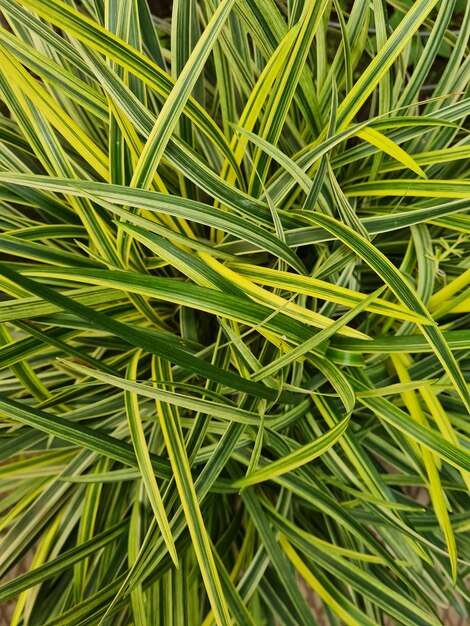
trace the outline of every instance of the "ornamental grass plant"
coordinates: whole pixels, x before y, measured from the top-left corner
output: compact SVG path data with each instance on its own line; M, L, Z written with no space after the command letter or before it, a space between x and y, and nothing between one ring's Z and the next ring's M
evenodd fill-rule
M0 0L0 493L0 603L14 602L13 626L259 626L372 625L440 626L444 608L468 620L470 559L470 391L470 258L468 93L470 2L449 0L174 0L169 16L157 18L147 0ZM26 555L32 564L18 573Z

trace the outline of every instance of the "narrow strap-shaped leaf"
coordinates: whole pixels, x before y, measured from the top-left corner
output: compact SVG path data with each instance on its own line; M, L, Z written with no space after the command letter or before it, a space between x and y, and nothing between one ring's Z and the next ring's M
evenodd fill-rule
M262 385L243 379L232 373L221 369L194 356L185 350L173 346L169 349L168 344L154 336L143 335L139 330L117 321L102 313L80 304L34 281L19 274L5 265L0 263L0 273L34 294L90 322L106 332L112 332L134 346L147 350L152 350L184 368L189 368L200 374L226 383L242 390L251 391L262 397L274 399L277 397L277 392Z
M137 462L133 448L128 444L97 430L89 428L77 423L71 423L64 419L43 411L30 407L23 403L0 397L0 411L11 419L27 424L50 435L84 448L98 453L133 467L137 467ZM161 461L154 459L154 467L162 477L170 478L170 471L168 465Z
M371 266L373 270L377 273L404 304L418 313L432 319L422 302L400 273L384 254L379 251L376 247L349 228L333 218L323 215L318 214L309 216L312 222L323 227L337 237L347 245L367 263ZM467 409L470 410L470 393L461 371L439 328L433 325L427 326L423 325L420 330L428 340L438 358L447 372Z
M294 361L319 345L340 329L358 314L365 309L368 303L373 301L380 292L380 290L367 296L364 300L316 335L305 342L269 364L262 369L257 371L251 378L255 380L259 380L267 376Z
M448 441L438 433L430 428L424 427L410 419L409 415L404 411L383 397L378 397L362 396L359 392L358 399L359 401L382 419L418 442L452 465L464 471L470 471L470 454L466 451L458 448ZM365 391L369 388L357 379L351 383L358 392Z
M308 276L302 276L265 267L252 265L247 263L229 263L230 267L234 268L237 272L247 276L256 282L274 287L279 286L296 293L302 293L341 304L351 307L366 299L365 295L344 287ZM375 298L365 306L365 310L369 310L380 314L422 323L429 323L428 319L413 312L401 305L386 301L380 298Z
M341 578L375 603L384 608L389 614L393 615L408 626L425 626L431 624L439 626L439 620L430 613L424 610L417 604L403 599L400 593L395 589L387 587L379 578L372 577L353 563L345 563L341 557L316 550L311 545L308 536L285 518L268 511L269 516L273 521L278 529L286 536L288 540L296 545L313 560L317 561L328 571L334 570L337 575L341 573Z
M178 421L178 413L173 406L169 405L163 400L158 400L157 405L158 416L182 505L206 589L218 626L230 626L231 621L227 605L224 596L214 557L200 508L191 473L191 469L182 437L181 427ZM152 364L154 380L171 380L171 370L165 363L154 358Z
M25 0L21 3L45 19L50 21L56 26L65 30L93 48L129 69L149 86L157 89L163 96L168 97L174 84L173 80L157 65L102 27L72 7L60 1L54 0ZM212 138L233 165L233 159L224 136L210 116L191 98L188 102L187 111L198 126ZM1 0L1 4L7 5L9 10L14 10L9 0Z
M453 580L456 581L458 555L456 542L449 515L435 457L430 452L427 448L423 448L422 453L423 461L426 469L429 482L429 490L432 503L447 544ZM417 422L426 427L428 424L417 395L413 390L408 391L403 391L401 395L410 414ZM406 355L391 355L392 362L401 382L409 382L410 378L407 366L412 365L412 358L406 358Z
M240 423L255 424L260 420L256 414L240 409L226 403L226 405L176 393L163 388L142 384L130 379L125 379L96 371L73 362L66 362L69 367L85 375L125 390L127 394L142 395L170 405L195 411L205 412L209 415L223 419L232 420Z
M108 528L81 545L70 549L66 551L59 556L28 572L22 574L2 585L0 589L0 602L5 602L32 586L43 582L59 574L83 558L94 553L118 538L125 532L126 526L126 522L121 522L115 526Z
M272 478L294 470L302 465L311 461L326 452L342 435L347 427L349 420L348 416L345 419L314 441L304 446L284 457L276 460L263 467L248 474L243 478L237 481L236 485L243 488Z
M417 0L383 47L379 51L377 55L356 82L351 90L338 108L338 127L343 130L352 120L361 107L398 57L422 23L437 3L437 0Z
M394 180L374 181L354 184L345 188L345 192L347 196L353 196L357 195L368 196L402 196L441 198L459 198L468 199L470 196L470 182L466 180L402 180L398 179Z
M69 193L72 195L89 196L116 214L134 221L137 225L142 224L147 225L148 221L138 216L134 217L128 212L118 207L114 208L116 203L122 206L133 206L151 211L161 212L208 225L242 238L246 237L255 245L277 255L300 273L306 273L303 263L293 251L275 236L266 230L252 223L248 226L245 219L217 208L186 198L183 204L180 198L142 189L131 189L125 186L115 185L101 185L95 182L55 178L42 176L1 173L0 180L10 179L29 186Z
M125 400L127 416L132 440L138 464L150 503L166 545L174 563L178 567L178 558L176 550L161 494L155 477L142 423L137 395L131 391L125 391ZM129 363L126 373L128 378L133 379L137 376L138 361L140 356L139 351L136 351Z
M423 178L427 178L426 175L413 158L404 150L387 137L374 128L365 128L358 131L356 135L377 147L384 152L388 154L408 168Z
M359 611L356 606L349 602L345 602L345 607L330 594L301 559L286 539L281 535L279 539L280 544L286 554L296 569L303 578L320 597L325 603L329 605L332 609L342 620L346 624L350 626L371 626L376 624L365 615Z
M204 64L231 10L234 0L222 0L201 38L196 45L183 69L179 75L173 88L163 106L135 167L130 186L148 188L167 144L197 80Z

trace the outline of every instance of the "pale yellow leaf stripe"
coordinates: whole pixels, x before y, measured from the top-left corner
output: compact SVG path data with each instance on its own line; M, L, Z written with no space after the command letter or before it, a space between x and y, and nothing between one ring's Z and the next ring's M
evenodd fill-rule
M242 488L271 479L292 471L313 460L325 452L338 441L345 431L349 422L349 417L346 417L340 422L328 431L313 441L301 447L282 458L272 462L237 481L235 484Z
M308 276L304 276L285 271L243 263L229 262L228 267L234 270L240 276L246 277L256 283L274 287L281 287L294 293L307 295L346 306L351 307L356 305L367 297L366 295L351 289ZM378 298L372 302L368 303L364 310L391 317L422 324L430 324L429 319L401 305Z
M287 57L291 50L301 24L297 24L288 31L267 63L260 75L250 95L238 122L238 126L248 131L252 130L258 120L263 106L279 73L285 66ZM230 146L237 164L241 164L248 142L248 138L239 134L235 133L232 139ZM220 176L232 184L235 179L234 171L229 169L229 164L226 159Z
M377 624L364 615L360 621L351 615L351 613L334 598L320 582L300 558L291 545L283 535L279 535L279 542L285 553L297 571L312 589L338 616L341 620L341 622L350 626L369 626Z
M206 590L218 626L231 626L232 623L219 577L208 534L204 523L191 473L191 469L185 446L177 408L157 399L157 411L159 420L181 502ZM163 380L171 380L171 369L168 363L154 357L152 357L152 377L154 381ZM164 385L154 382L155 386L161 389Z
M91 139L65 112L62 108L57 106L54 100L40 85L38 81L28 74L4 46L0 45L0 53L2 57L2 70L13 84L24 92L31 100L49 122L88 162L103 179L108 180L109 171L109 164L107 156L101 151Z
M404 383L393 384L364 391L356 392L357 398L381 397L398 394L409 391L413 391L434 385L438 379L429 379L423 380L411 381Z
M419 446L422 459L425 467L429 482L429 492L435 513L444 535L448 549L453 579L455 583L457 576L457 562L458 558L455 538L447 509L447 505L442 487L435 456L430 450L423 446ZM428 423L415 391L405 391L400 394L411 417L417 421L421 426L429 427ZM407 370L412 363L412 359L408 355L402 354L391 354L390 357L394 367L401 382L406 383L412 381Z
M21 0L20 3L57 27L62 29L123 67L125 71L131 73L142 81L149 87L164 97L168 97L175 82L171 77L154 62L146 56L81 12L59 0ZM218 126L206 111L194 98L189 97L190 106L183 111L195 124L227 154L228 150L228 142Z
M462 289L467 287L470 283L470 268L454 279L444 287L431 296L428 307L431 313L433 312L442 306L447 301Z
M62 520L60 515L57 515L49 526L45 531L40 541L35 546L33 558L30 567L31 570L38 568L50 559L50 554L54 547L58 531ZM20 594L16 602L15 610L11 621L10 626L17 626L23 621L24 613L24 608L29 601L34 601L37 587L34 586Z
M169 523L154 472L147 444L140 414L138 395L134 391L125 390L125 403L127 416L131 437L142 478L148 498L164 540L174 564L178 567L178 558ZM137 350L129 361L126 373L127 379L136 380L138 371L138 365L141 355L141 351Z
M348 197L362 197L366 196L379 197L420 197L458 199L470 199L470 181L454 179L450 180L429 180L417 179L413 180L401 179L386 179L379 181L372 181L354 184L345 188L345 195Z
M422 23L437 4L438 0L416 0L380 51L361 75L338 108L337 115L337 124L338 130L342 130L350 124L357 113L389 70L392 65L402 52Z
M421 315L427 316L432 323L433 320L417 293L413 290L396 267L380 250L347 226L330 216L312 212L308 218L313 224L324 228L344 243L364 260L381 278L405 305L412 308ZM427 326L419 325L422 332L454 385L466 408L470 411L470 395L468 387L461 370L454 356L450 350L440 329L437 325L431 324Z
M328 328L330 323L330 319L316 312L289 301L267 290L260 287L243 276L232 270L207 253L198 252L198 254L205 262L210 267L243 290L248 295L256 301L273 309L282 310L283 313L301 322L323 329ZM353 328L345 327L337 331L341 334L347 336L353 336L363 339L370 339L367 335Z
M163 403L197 412L201 412L211 416L230 421L246 424L259 425L259 416L255 413L226 404L204 400L192 396L180 394L166 389L161 386L157 387L112 375L87 367L76 362L58 359L59 362L63 362L67 367L106 384L146 397L151 398Z
M329 326L313 336L298 346L290 350L285 354L276 359L254 373L251 379L258 381L272 375L280 369L295 361L301 360L303 356L314 349L333 335L338 332L357 315L364 310L369 302L372 302L383 289L382 288L367 297L330 324Z
M448 312L451 313L457 314L458 313L470 313L470 298L467 298L461 302L457 303L456 305L451 307Z
M383 134L372 128L364 128L356 132L357 136L386 153L423 178L427 178L426 174L411 156L394 142Z
M215 42L230 12L235 0L223 0L212 17L202 36L197 43L160 112L135 167L130 186L133 187L148 188L151 184L166 146L171 137L186 104L198 79L204 63L208 57Z

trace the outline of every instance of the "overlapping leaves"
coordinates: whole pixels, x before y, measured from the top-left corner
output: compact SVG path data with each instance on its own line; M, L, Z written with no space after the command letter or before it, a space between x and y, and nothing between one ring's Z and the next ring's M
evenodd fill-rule
M468 489L470 485L468 360L470 348L468 132L470 6L455 0L308 2L174 0L172 17L156 19L145 0L0 0L0 94L0 315L1 519L0 572L7 576L34 545L32 569L0 585L0 601L17 600L11 624L242 624L316 624L316 618L294 572L319 596L328 624L384 624L387 616L402 624L440 624L436 608L449 606L468 619ZM411 488L421 487L419 503Z

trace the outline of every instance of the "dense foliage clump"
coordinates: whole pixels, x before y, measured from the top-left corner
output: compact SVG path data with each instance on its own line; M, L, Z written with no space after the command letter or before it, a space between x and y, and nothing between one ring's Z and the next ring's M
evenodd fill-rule
M175 0L167 18L162 4L157 18L147 0L0 0L0 364L0 532L0 603L15 602L13 625L286 626L404 624L410 626L439 626L444 608L468 620L470 441L470 391L469 135L465 125L468 114L470 3L455 0ZM21 574L26 554L34 562Z

